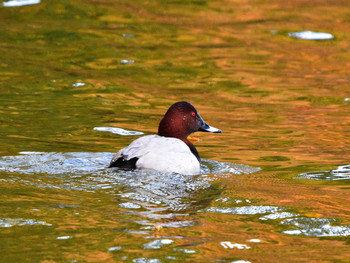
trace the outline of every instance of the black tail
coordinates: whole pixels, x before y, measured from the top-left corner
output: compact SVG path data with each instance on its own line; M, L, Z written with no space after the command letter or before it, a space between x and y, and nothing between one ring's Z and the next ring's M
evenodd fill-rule
M137 157L132 158L129 160L125 160L121 157L116 160L111 162L108 168L115 167L117 167L123 169L136 169L136 163L138 159Z

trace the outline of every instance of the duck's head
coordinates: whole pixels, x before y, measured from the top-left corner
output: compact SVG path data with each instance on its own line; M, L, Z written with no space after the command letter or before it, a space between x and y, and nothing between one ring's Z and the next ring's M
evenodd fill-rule
M199 131L217 133L223 133L220 129L210 126L205 122L196 109L193 105L185 101L181 101L173 104L168 110L161 121L159 125L158 131L158 135L168 137L173 137L181 139L186 140L187 136L195 132Z

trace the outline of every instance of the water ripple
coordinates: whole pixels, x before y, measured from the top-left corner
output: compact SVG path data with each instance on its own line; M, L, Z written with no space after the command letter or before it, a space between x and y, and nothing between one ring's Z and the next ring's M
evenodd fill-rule
M325 171L319 171L309 172L298 174L301 176L296 178L312 179L322 181L329 181L342 180L346 180L350 179L350 165L346 165L342 166L339 166L337 169Z
M210 189L212 181L225 177L235 176L233 174L252 173L260 169L244 165L218 162L210 160L203 160L201 167L202 174L194 176L189 176L171 173L162 173L155 171L136 170L130 171L120 170L112 168L106 168L110 160L114 154L101 152L99 153L77 152L68 153L44 152L22 152L18 155L14 156L5 156L0 158L0 171L9 173L10 175L1 179L9 183L19 183L44 188L71 190L90 192L103 191L107 193L119 195L124 201L123 207L134 210L145 204L165 205L165 209L172 208L173 210L180 211L193 206L192 194L200 190ZM143 216L155 218L154 213L160 213L152 208L147 207L148 214ZM139 203L133 206L133 202Z
M318 218L314 218L303 217L297 218L286 219L280 223L286 225L291 225L295 229L283 231L284 234L302 235L314 237L330 237L339 236L337 237L346 236L350 236L350 225L332 225L338 223L336 219Z
M284 231L282 233L290 235L301 235L313 237L335 237L350 236L350 225L339 225L339 220L334 219L330 218L311 218L306 216L302 217L298 214L287 212L278 212L282 210L287 210L283 207L269 206L245 206L241 207L212 207L202 210L205 212L213 212L226 214L241 215L249 215L268 214L258 219L263 220L274 220L278 222L282 225L292 228Z

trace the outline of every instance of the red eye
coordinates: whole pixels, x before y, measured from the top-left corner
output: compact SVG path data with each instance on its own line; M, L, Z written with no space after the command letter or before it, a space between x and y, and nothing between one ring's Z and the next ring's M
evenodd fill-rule
M194 112L192 112L192 116L195 117L196 115L196 113Z

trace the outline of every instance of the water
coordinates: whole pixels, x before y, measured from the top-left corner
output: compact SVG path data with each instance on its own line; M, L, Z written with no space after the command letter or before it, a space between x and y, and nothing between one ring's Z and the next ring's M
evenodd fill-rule
M230 1L104 1L85 2L59 1L4 1L0 10L1 35L0 90L0 225L2 262L281 262L348 262L350 257L349 166L350 127L349 88L349 8L341 1L304 3L256 2L239 3ZM106 168L113 154L139 136L156 133L160 119L170 105L179 100L189 100L208 123L223 130L222 134L197 133L191 136L203 160L200 176L186 176L145 171L121 171ZM334 38L313 41L325 36Z

